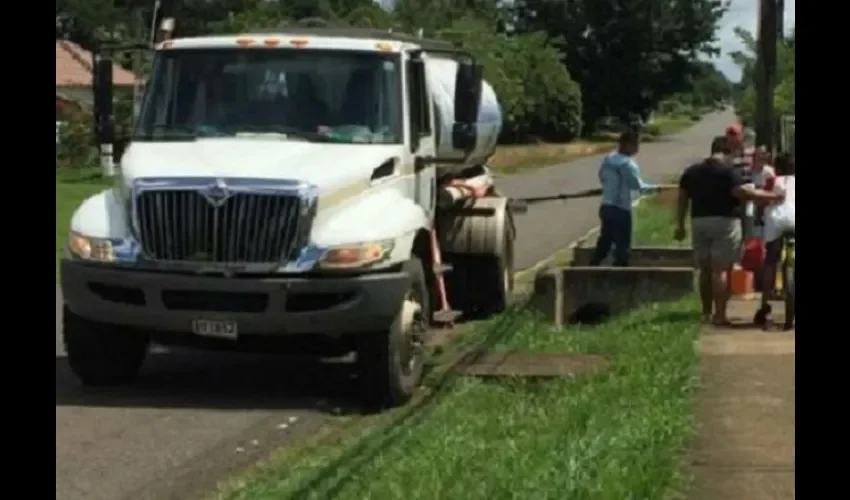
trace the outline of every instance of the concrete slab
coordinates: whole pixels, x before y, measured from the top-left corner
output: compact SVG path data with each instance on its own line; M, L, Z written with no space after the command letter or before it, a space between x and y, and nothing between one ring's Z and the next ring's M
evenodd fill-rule
M601 267L566 267L547 270L537 275L529 306L558 327L578 319L581 311L593 308L601 315L618 314L649 303L674 300L694 291L694 269L687 267Z
M697 500L788 500L794 499L795 450L795 332L765 332L748 325L758 303L751 301L733 301L730 305L730 317L735 323L733 328L705 327L699 342L701 383L695 410L698 434L690 452L692 468L696 479L690 498Z

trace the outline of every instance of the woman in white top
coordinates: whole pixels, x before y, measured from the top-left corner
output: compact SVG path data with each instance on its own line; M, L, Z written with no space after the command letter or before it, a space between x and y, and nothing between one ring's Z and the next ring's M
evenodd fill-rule
M756 188L770 191L776 175L774 168L770 165L771 155L764 146L747 151L751 157L750 176L752 182ZM751 217L753 222L750 237L762 239L763 235L764 213L765 207L757 206L753 203L749 202L746 207L746 213L747 217Z
M763 283L762 304L755 318L757 324L763 324L772 310L768 302L769 292L773 290L778 265L781 259L783 247L783 236L794 233L795 229L795 158L789 154L781 154L776 161L776 176L771 191L785 194L784 200L767 206L764 221L763 235L766 249L763 271Z

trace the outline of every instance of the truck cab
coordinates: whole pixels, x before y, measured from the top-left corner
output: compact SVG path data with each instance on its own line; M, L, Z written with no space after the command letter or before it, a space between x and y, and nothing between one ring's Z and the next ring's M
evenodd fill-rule
M458 287L444 279L452 254L477 261L495 286L503 304L510 290L504 270L514 235L505 200L495 192L483 163L493 151L501 122L493 92L482 99L482 70L470 56L440 42L364 30L297 29L278 33L172 39L159 44L130 141L120 158L116 186L85 200L75 212L61 270L64 311L64 339L71 369L87 385L128 384L138 375L150 342L258 352L296 344L319 356L335 356L354 351L365 395L385 405L405 403L420 382L426 337L436 322L449 322L460 313L449 306L448 293ZM102 56L95 65L97 131L103 142L111 141L111 61ZM444 196L440 191L475 177L491 184L482 196ZM483 223L467 212L477 206L489 210ZM482 123L482 100L489 103Z

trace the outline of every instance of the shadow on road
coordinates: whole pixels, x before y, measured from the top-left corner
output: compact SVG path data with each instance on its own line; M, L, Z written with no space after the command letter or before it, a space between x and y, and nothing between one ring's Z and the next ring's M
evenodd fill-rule
M102 407L260 410L279 409L314 409L339 414L359 413L361 409L357 407L358 390L351 364L343 361L306 359L267 355L241 355L165 349L149 354L141 375L134 386L117 388L84 388L71 371L66 358L60 355L56 355L56 406L81 406Z

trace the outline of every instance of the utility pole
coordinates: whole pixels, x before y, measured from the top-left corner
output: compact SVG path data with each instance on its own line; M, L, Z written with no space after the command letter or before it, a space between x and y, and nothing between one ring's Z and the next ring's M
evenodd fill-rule
M143 11L141 7L133 7L132 9L131 38L133 43L144 44L147 40L148 36L146 36L147 23L145 21ZM132 71L136 78L133 87L133 103L137 102L141 96L143 80L142 79L144 63L143 54L141 50L135 50L132 55Z
M776 7L777 15L777 38L780 43L784 40L784 18L785 4L785 0L777 0L777 9Z
M771 152L774 148L775 123L773 103L776 83L777 50L778 34L778 0L760 0L759 17L758 44L756 76L756 137L757 145L765 145Z

